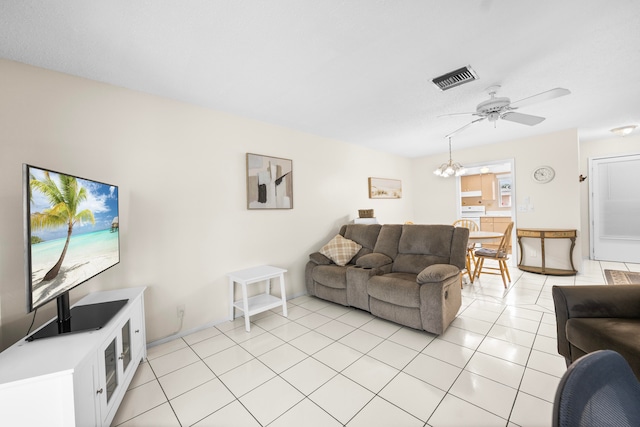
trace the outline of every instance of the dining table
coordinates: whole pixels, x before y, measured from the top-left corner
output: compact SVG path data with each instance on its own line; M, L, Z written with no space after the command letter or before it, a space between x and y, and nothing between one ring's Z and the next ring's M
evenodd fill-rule
M469 241L480 242L484 240L491 240L495 239L502 238L503 234L504 233L489 231L470 231L469 236Z

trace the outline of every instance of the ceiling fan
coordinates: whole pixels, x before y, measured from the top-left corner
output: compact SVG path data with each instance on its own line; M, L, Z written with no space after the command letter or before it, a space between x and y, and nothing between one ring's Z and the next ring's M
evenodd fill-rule
M538 124L546 119L543 117L520 113L513 111L526 106L567 95L571 93L568 89L560 88L555 88L520 100L512 103L508 97L496 97L497 91L501 88L498 84L485 89L491 98L477 105L475 113L458 113L448 114L438 117L469 114L480 117L445 136L446 139L460 132L475 123L485 120L495 123L497 120L501 119L526 125L533 126Z

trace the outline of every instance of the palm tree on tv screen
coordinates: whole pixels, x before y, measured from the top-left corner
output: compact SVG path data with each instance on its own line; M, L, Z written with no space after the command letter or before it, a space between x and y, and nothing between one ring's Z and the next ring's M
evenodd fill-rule
M49 200L51 207L32 214L30 220L32 229L36 230L50 228L67 227L67 235L64 247L58 261L45 275L42 281L48 281L54 279L58 274L66 254L74 226L79 221L89 221L95 225L95 219L92 211L87 209L77 212L80 203L87 199L87 192L85 188L80 186L75 177L59 174L60 188L51 178L48 171L44 171L44 180L38 180L31 174L30 181L31 191L38 190Z

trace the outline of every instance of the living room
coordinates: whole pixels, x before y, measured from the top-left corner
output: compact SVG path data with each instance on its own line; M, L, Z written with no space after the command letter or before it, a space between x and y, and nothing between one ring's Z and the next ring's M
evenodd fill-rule
M0 126L3 135L0 162L2 213L0 224L0 272L0 349L6 349L25 335L35 314L25 312L22 214L22 163L28 163L116 184L120 192L121 263L71 293L72 302L91 292L147 285L144 298L147 342L155 347L170 339L226 323L229 314L227 272L270 263L287 269L287 295L292 299L305 297L304 269L310 255L336 234L341 225L354 221L359 209L372 208L381 223L451 224L456 218L456 180L438 178L431 171L448 158L443 140L440 152L417 157L402 156L197 105L0 58ZM454 148L454 159L464 165L514 158L514 180L518 185L516 205L528 197L536 210L517 213L518 227L566 227L580 231L574 256L580 272L589 255L589 202L587 182L579 182L579 175L589 175L588 158L608 155L637 153L640 139L637 132L624 138L613 136L581 142L581 130L576 127L474 147ZM246 153L286 158L293 161L293 210L246 210ZM403 195L401 199L370 199L366 188L369 176L401 180ZM533 169L547 163L556 169L555 181L545 186L529 179ZM35 328L56 315L52 303L37 312ZM182 322L176 315L177 306L185 307Z
M299 296L305 292L302 279L308 254L332 237L340 226L357 218L359 208L373 208L381 223L452 223L456 218L455 181L438 178L430 172L443 159L442 155L408 159L177 102L4 60L0 62L11 90L3 99L8 128L3 160L6 197L15 203L3 225L12 247L22 246L21 213L21 167L24 162L68 171L120 186L121 265L86 284L81 292L121 287L123 283L151 286L146 294L147 336L150 343L172 335L179 325L173 314L179 304L185 305L183 332L222 321L228 316L226 273L264 263L283 266L289 270L288 295ZM535 201L536 211L518 215L517 222L522 226L581 228L580 175L577 130L569 130L517 142L498 144L455 152L460 162L515 158L518 165L515 174L520 194L526 194ZM293 159L294 176L294 210L254 211L246 210L245 153L257 153ZM31 319L23 310L22 250L9 252L5 245L3 256L7 274L2 295L3 345L9 346L25 332ZM370 176L392 177L403 182L402 199L368 199L366 179ZM552 186L541 186L529 180L530 170L549 161L545 153L552 151L558 159L574 159L563 164ZM54 307L44 307L35 323L53 316ZM582 257L580 246L575 250L579 261Z

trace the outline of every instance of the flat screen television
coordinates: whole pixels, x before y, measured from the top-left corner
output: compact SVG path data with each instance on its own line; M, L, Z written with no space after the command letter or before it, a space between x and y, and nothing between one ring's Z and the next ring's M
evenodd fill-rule
M119 263L120 259L118 192L117 186L62 173L47 169L23 164L23 177L25 269L27 312L31 312L55 299L57 303L57 318L26 339L30 340L101 328L126 304L125 300L69 308L69 292L74 288Z

